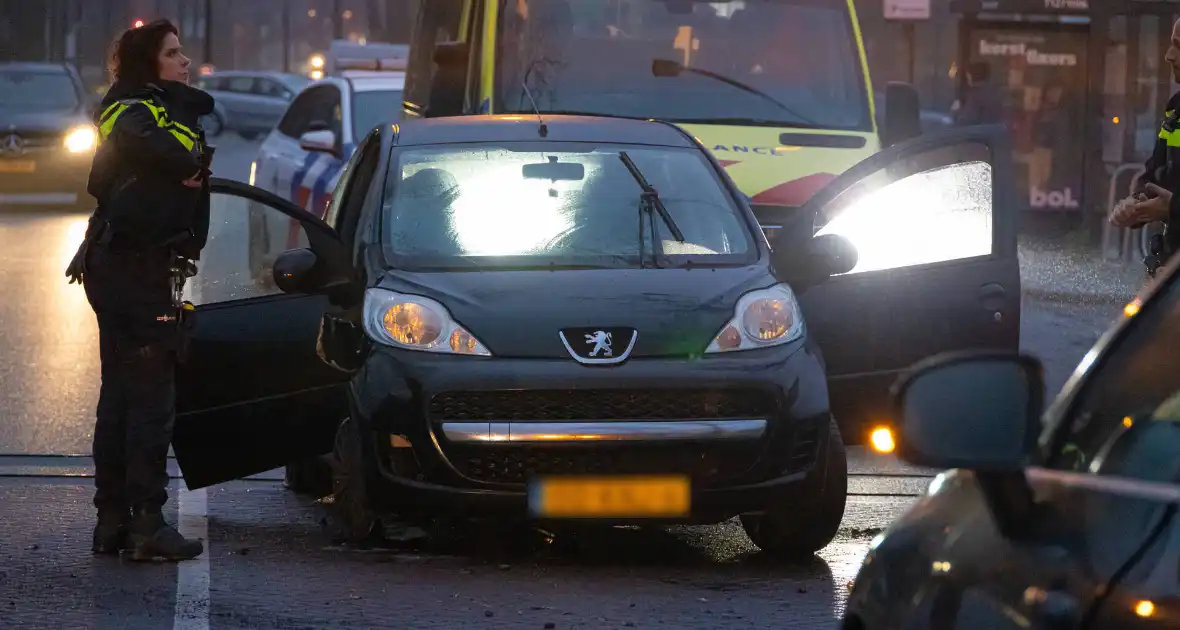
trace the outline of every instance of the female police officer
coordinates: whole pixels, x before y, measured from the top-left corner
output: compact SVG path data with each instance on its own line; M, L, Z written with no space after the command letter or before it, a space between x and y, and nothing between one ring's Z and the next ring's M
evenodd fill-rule
M96 115L100 138L87 187L98 203L84 242L66 275L82 283L98 321L102 380L93 445L98 522L93 540L94 553L115 554L126 548L134 560L194 558L204 552L201 541L187 539L166 523L160 510L167 499L168 475L166 465L175 414L174 369L182 333L179 324L185 312L175 295L179 281L193 273L208 232L209 208L208 169L211 153L196 121L213 110L213 97L187 85L190 61L181 53L176 27L164 19L125 32L115 44L110 63L114 81Z

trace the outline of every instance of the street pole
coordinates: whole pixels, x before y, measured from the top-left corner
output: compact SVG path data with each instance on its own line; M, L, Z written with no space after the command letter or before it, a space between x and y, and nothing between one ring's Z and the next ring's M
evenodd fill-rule
M290 73L290 0L282 0L282 44L283 48L282 55L282 66L285 73Z
M213 0L205 0L204 7L204 60L206 64L212 64L212 7Z

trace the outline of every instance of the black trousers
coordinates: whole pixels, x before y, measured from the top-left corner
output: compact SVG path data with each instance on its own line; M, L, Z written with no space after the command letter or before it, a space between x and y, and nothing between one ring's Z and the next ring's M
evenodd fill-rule
M177 312L171 301L170 256L167 251L121 253L93 246L88 256L84 290L98 320L102 382L97 410L92 453L96 468L94 505L101 509L124 510L128 508L159 509L168 499L167 457L175 419L175 371L178 338Z

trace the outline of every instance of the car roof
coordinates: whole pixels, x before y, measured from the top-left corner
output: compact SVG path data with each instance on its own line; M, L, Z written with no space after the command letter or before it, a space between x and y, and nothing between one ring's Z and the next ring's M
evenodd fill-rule
M391 90L403 90L405 83L405 73L396 73L373 71L348 71L342 74L342 78L347 79L352 85L353 90L359 92Z
M475 142L549 141L556 142L598 142L686 148L699 148L687 134L673 125L653 120L618 117L555 115L545 115L543 119L547 129L546 137L540 137L538 116L533 115L481 115L415 119L397 124L398 146L415 146Z

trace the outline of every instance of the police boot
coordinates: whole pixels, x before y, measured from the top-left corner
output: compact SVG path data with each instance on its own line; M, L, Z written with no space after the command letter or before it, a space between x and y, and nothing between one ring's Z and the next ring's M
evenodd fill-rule
M186 539L177 530L166 523L159 508L136 509L130 525L131 560L139 562L160 560L171 561L188 560L199 556L204 550L203 544L200 540Z
M129 530L130 514L128 509L101 508L98 512L98 521L93 533L92 553L113 556L129 546Z

